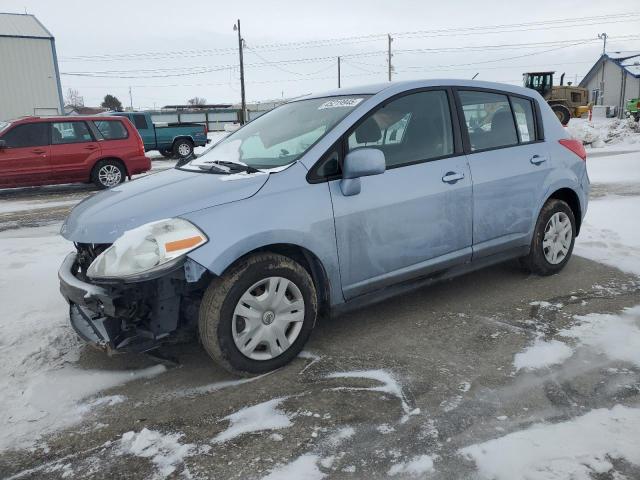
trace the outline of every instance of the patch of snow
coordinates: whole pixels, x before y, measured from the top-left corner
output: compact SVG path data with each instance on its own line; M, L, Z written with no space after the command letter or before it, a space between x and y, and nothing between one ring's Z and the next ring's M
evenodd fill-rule
M79 197L78 199L58 201L27 200L23 201L12 201L3 199L2 203L0 205L0 214L9 213L29 211L41 209L45 209L70 206L77 204L81 199Z
M264 376L264 375L236 380L232 380L212 383L177 391L175 394L179 396L194 396L208 394L231 387L254 381Z
M380 433L384 435L385 434L391 433L395 431L395 428L394 428L387 424L382 424L375 428Z
M118 453L122 455L133 455L139 457L150 459L156 467L161 478L165 478L174 473L177 467L184 464L184 459L194 453L195 444L183 444L178 440L185 435L181 433L169 434L164 434L157 431L144 428L138 433L130 431L123 434L119 444Z
M517 370L523 369L532 370L550 366L560 364L572 356L573 352L572 348L564 343L554 339L549 341L545 341L537 338L534 343L523 351L515 355L513 364Z
M83 415L95 406L104 405L101 400L82 402L103 390L140 378L147 378L166 371L163 365L133 372L123 371L84 370L73 366L79 357L82 346L69 324L68 306L60 294L57 271L65 256L74 247L58 235L59 225L49 226L0 232L0 303L2 310L0 317L0 418L0 450L30 447L43 436L81 421ZM33 295L37 284L37 295Z
M327 444L332 447L336 447L344 441L352 437L355 433L355 429L352 427L343 427L333 434L327 439Z
M640 436L637 432L640 424L640 410L619 405L609 409L598 409L568 421L556 424L539 424L505 436L461 449L460 453L474 460L482 477L500 480L588 480L593 478L592 474L608 472L613 466L608 458L623 458L634 465L640 465Z
M426 455L419 455L406 462L393 465L388 472L388 475L392 476L400 474L411 476L421 476L427 473L434 471L433 457Z
M575 317L579 323L567 329L560 331L558 335L577 339L581 345L586 346L594 351L605 355L612 360L629 362L640 368L640 305L632 308L625 309L620 315L595 313Z
M636 122L631 119L624 119L594 118L591 122L586 119L571 119L567 127L568 133L575 138L582 141L584 145L589 145L594 148L601 148L608 145L625 146L633 146L640 143L640 129Z
M319 455L311 454L304 454L292 462L283 466L278 467L272 470L271 473L264 477L263 480L322 480L327 475L318 469L317 463L320 459Z
M250 407L244 408L234 413L223 418L223 420L228 420L230 423L229 427L211 440L215 443L222 443L237 437L243 434L266 430L279 429L286 428L292 425L289 417L283 412L277 408L287 397L276 398Z
M609 196L589 203L588 212L581 229L580 235L576 240L574 250L576 254L619 269L625 272L640 275L640 222L632 220L637 217L640 207L640 197L636 196L622 197ZM640 158L638 158L638 167L640 170Z
M403 391L400 384L391 373L381 369L379 370L364 370L356 371L336 372L328 375L327 378L362 378L374 380L380 383L380 386L370 387L342 387L347 390L373 391L387 393L397 397L401 401L401 405L405 415L411 415L412 411L407 402Z

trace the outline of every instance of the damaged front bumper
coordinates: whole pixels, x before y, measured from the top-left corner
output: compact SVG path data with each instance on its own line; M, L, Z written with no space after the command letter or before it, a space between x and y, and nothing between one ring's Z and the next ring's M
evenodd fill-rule
M191 282L185 278L186 265L170 271L165 276L151 280L125 284L103 284L97 285L80 279L76 253L70 253L63 262L58 273L61 293L70 305L70 323L78 335L86 342L108 353L144 352L155 348L180 326L192 322L197 317L198 279Z

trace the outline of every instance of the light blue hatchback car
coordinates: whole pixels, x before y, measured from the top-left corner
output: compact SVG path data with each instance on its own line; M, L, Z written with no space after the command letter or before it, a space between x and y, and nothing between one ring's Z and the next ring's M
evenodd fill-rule
M570 138L542 97L532 90L503 84L456 80L433 80L393 83L344 89L291 101L254 120L189 163L99 193L76 206L62 227L62 235L77 246L60 267L61 291L70 304L71 324L82 338L109 351L143 351L152 349L180 329L198 326L202 344L214 360L234 373L254 374L280 367L300 353L318 317L382 299L400 291L514 258L535 274L548 275L560 271L569 259L587 207L589 185L583 144Z

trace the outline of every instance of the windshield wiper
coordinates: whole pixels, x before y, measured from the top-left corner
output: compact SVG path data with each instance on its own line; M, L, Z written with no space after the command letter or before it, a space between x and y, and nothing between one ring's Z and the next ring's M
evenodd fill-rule
M230 174L241 172L252 173L259 173L262 171L255 168L247 165L235 162L226 161L218 160L213 161L209 161L205 162L207 164L197 165L201 169L207 171L211 173Z

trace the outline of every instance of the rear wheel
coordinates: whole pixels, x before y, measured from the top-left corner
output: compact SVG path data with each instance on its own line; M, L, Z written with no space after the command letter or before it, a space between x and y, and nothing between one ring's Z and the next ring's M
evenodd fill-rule
M91 180L96 186L102 189L111 188L125 181L126 173L125 169L121 162L114 160L100 160L94 167L91 174Z
M215 361L232 373L243 375L259 374L281 367L297 356L306 342L314 326L317 314L317 296L313 282L308 272L292 259L281 255L265 253L251 256L241 261L222 277L214 279L206 290L200 307L199 324L200 337L204 348Z
M566 264L571 256L574 245L576 230L575 218L571 209L566 202L556 199L549 199L541 210L536 224L529 255L522 259L522 263L530 272L540 275L549 275L559 272Z
M193 144L190 140L186 139L179 139L174 142L173 148L173 152L174 156L181 160L187 159L193 155L194 149Z
M556 104L551 106L552 109L563 126L569 123L571 116L570 110L565 106L560 104Z

